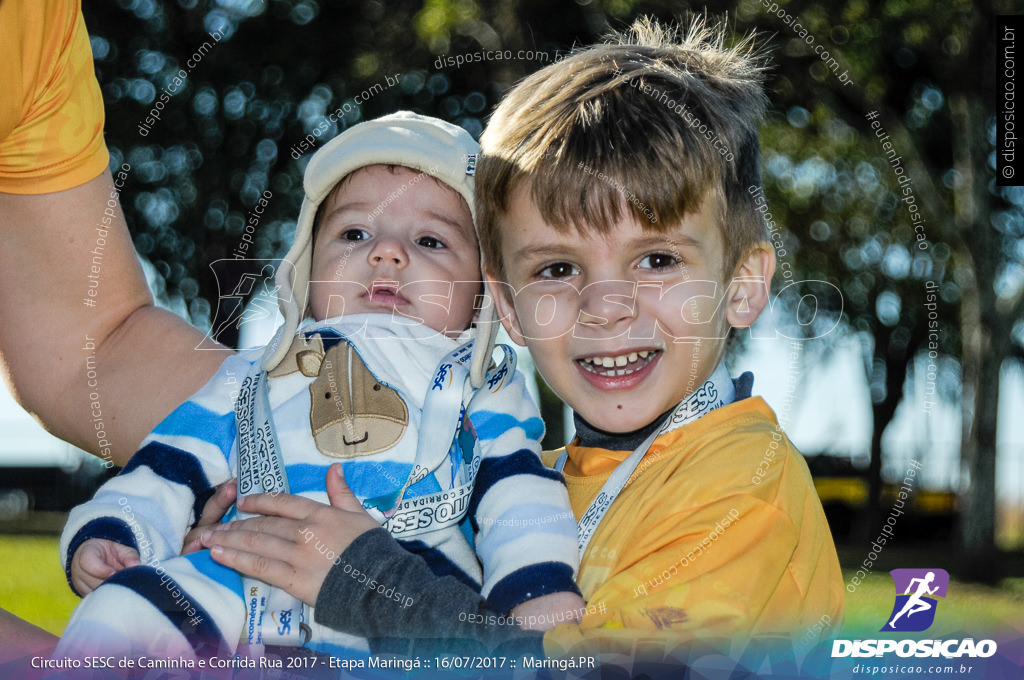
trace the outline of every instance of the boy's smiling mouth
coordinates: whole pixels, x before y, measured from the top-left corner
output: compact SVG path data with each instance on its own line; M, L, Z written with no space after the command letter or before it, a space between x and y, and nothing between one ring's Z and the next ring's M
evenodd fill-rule
M661 350L652 349L635 351L614 355L598 355L581 358L576 360L577 365L581 367L585 372L604 378L610 378L631 375L648 367L660 356Z

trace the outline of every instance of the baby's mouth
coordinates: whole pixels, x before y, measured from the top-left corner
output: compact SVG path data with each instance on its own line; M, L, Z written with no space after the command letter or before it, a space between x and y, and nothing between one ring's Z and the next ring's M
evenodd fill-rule
M660 354L660 350L643 350L616 355L594 356L578 359L577 363L585 370L604 377L617 377L631 374L644 368L652 362Z
M370 301L375 303L391 305L401 305L407 302L398 292L400 284L396 281L377 281L372 284L369 296Z

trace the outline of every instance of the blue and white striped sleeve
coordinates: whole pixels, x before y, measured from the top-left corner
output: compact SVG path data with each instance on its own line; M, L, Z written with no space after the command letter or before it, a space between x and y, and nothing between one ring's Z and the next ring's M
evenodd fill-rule
M472 401L468 414L482 451L482 457L468 511L476 537L476 551L483 565L484 577L482 593L492 611L507 612L522 602L554 592L579 592L574 581L579 564L576 524L562 475L543 466L540 455L544 427L538 411L527 391L523 375L517 371L511 380L494 393L483 387Z
M234 397L251 364L238 354L227 359L207 384L163 420L146 439L119 474L105 483L89 501L72 510L60 540L61 559L70 580L70 564L75 552L82 543L91 538L109 539L138 549L142 563L170 558L180 552L185 534L194 523L217 486L232 477L229 462L235 438Z

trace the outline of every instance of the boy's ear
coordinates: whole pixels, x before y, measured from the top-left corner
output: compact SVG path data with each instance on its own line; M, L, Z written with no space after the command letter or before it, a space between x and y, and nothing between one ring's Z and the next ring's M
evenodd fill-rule
M729 297L726 309L726 318L729 325L735 328L745 328L751 326L769 302L771 281L776 267L775 251L769 242L761 242L752 248L735 269L728 293Z
M484 270L484 276L487 282L487 288L493 296L496 311L500 321L512 340L521 347L527 345L516 313L513 296L514 292L510 284L498 279L488 270Z

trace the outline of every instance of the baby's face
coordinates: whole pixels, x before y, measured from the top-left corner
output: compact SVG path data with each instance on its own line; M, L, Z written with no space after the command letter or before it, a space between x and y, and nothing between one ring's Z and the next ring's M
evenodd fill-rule
M410 169L373 165L355 171L342 186L328 197L314 243L309 303L315 320L350 314L381 311L417 321L453 337L468 327L473 319L475 296L481 292L479 252L470 210L460 195L429 176Z

